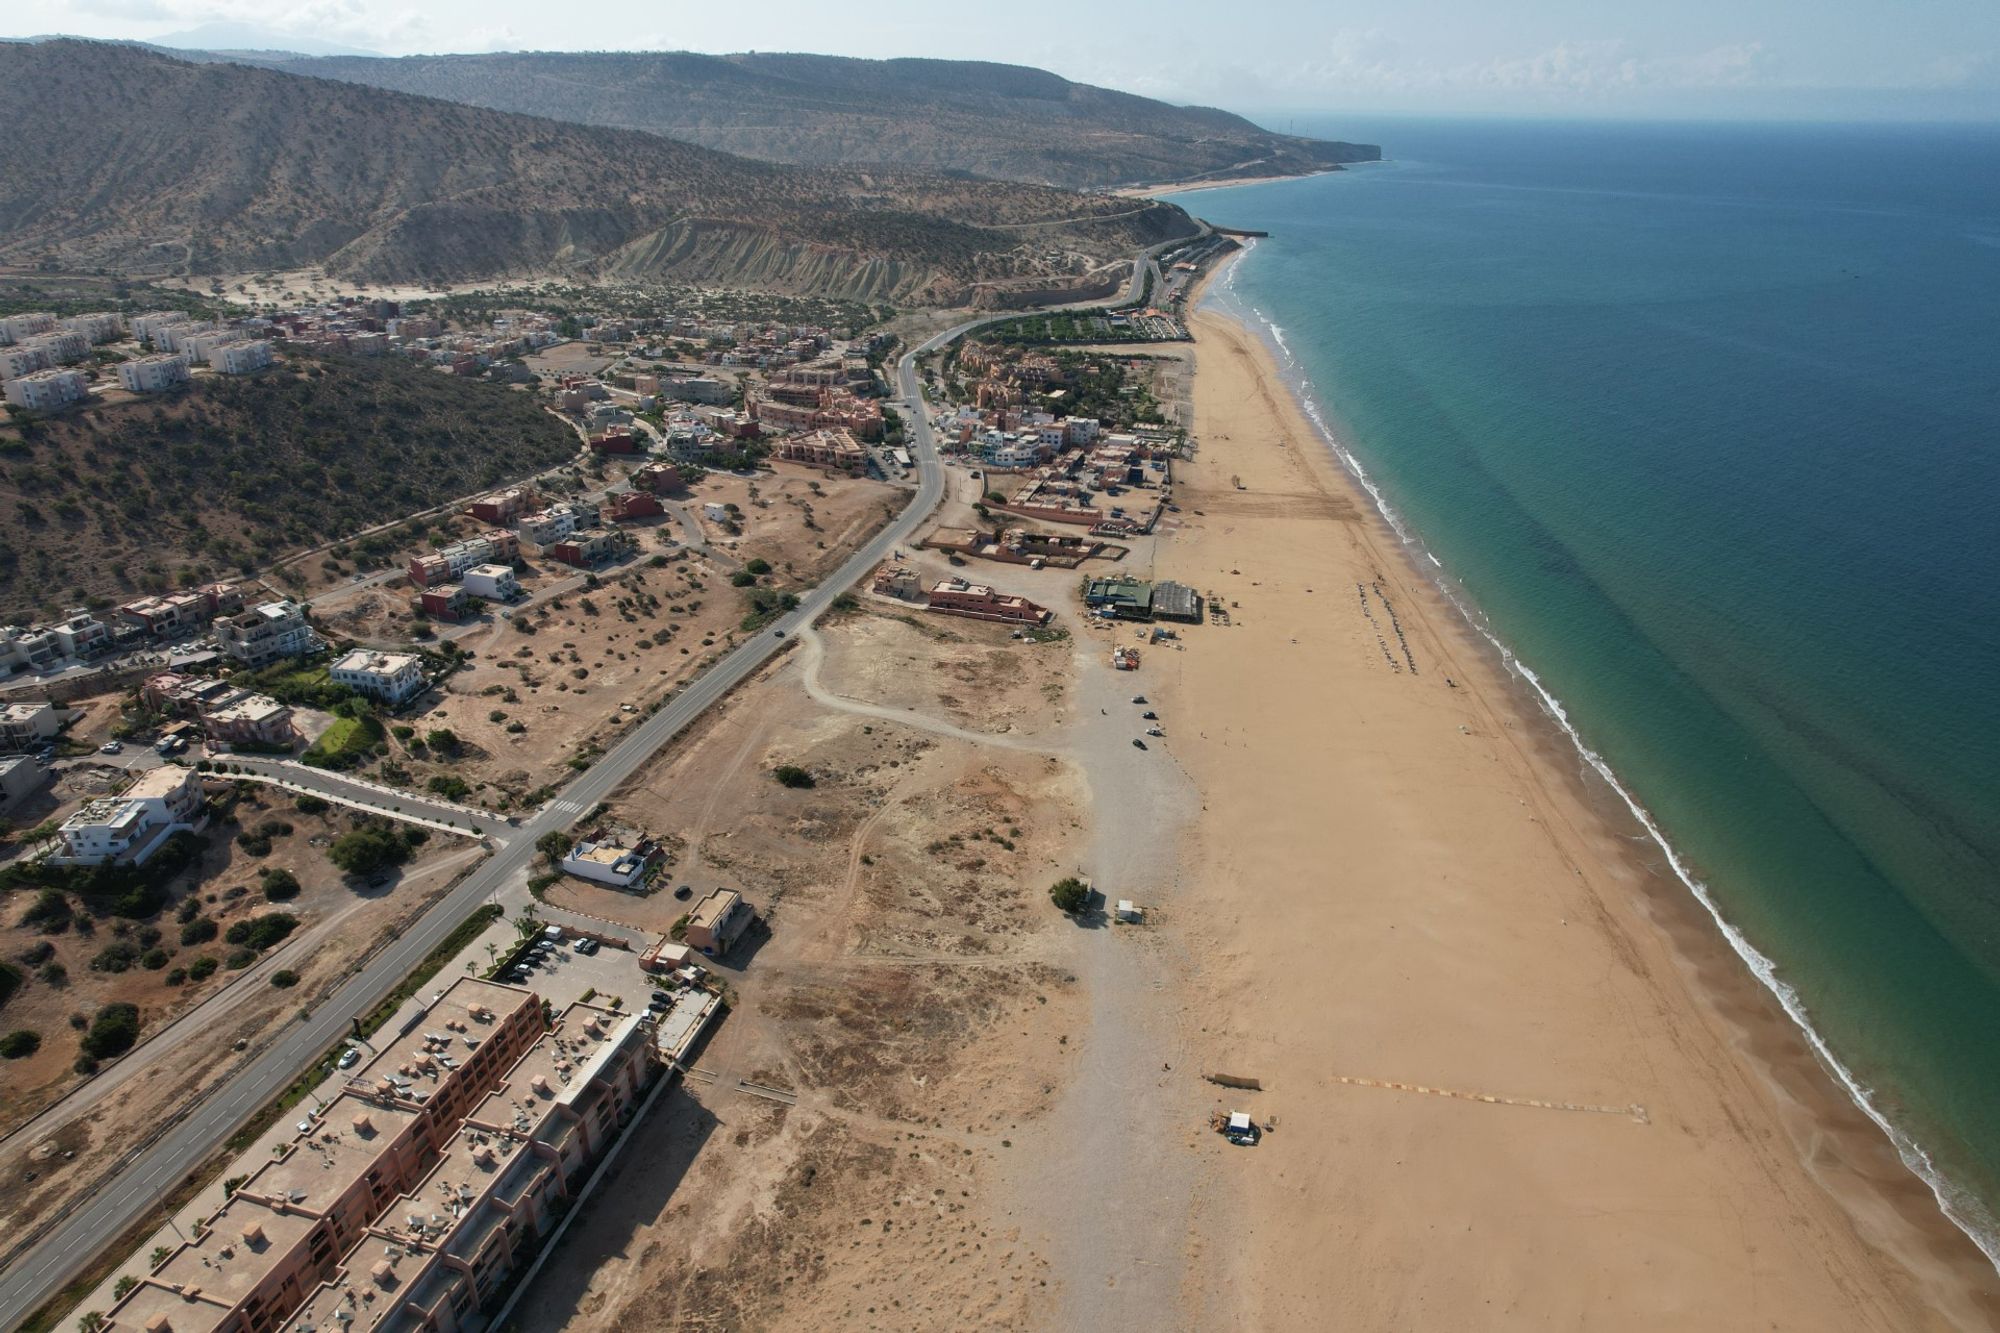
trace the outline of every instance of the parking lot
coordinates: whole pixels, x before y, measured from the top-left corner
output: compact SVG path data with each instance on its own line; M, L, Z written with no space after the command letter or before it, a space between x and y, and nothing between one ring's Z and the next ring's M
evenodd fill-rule
M646 1008L651 991L662 989L661 982L640 969L636 952L606 944L591 953L578 951L579 939L566 931L560 941L539 940L529 947L527 960L501 973L497 979L529 987L559 1009L589 997L593 1002L618 1007L630 1012Z

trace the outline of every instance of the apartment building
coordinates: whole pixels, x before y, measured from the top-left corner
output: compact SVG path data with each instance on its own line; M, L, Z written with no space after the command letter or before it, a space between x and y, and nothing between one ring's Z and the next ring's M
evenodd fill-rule
M0 346L9 346L26 340L34 336L54 330L57 326L56 316L51 312L29 312L0 318Z
M54 364L48 350L35 341L22 344L0 348L0 379L11 381L49 368Z
M515 528L521 540L542 547L564 540L590 520L589 512L579 505L564 502L522 517Z
M295 738L294 715L291 708L265 695L241 691L231 691L237 697L201 713L200 719L205 732L212 741L233 745L289 746Z
M61 647L52 630L42 627L24 629L12 626L0 628L0 672L12 674L27 670L44 671L56 665L63 657Z
M206 624L216 611L214 602L200 591L187 591L139 599L119 607L119 617L130 623L140 626L153 635L172 636Z
M83 335L91 344L100 344L116 340L124 331L123 317L115 312L92 312L64 318L61 322L61 328Z
M262 603L247 611L217 622L215 627L218 646L222 652L249 667L258 667L285 658L304 656L317 649L319 641L309 623L307 606L288 599Z
M639 518L661 515L664 511L660 500L652 493L640 490L634 490L609 494L599 512L601 521L608 523L618 523L632 521Z
M776 458L855 473L865 470L868 456L866 450L850 431L843 429L826 429L779 441L774 450Z
M680 470L672 465L664 463L649 463L633 471L630 480L636 488L658 495L671 493L682 488L685 484Z
M80 332L60 329L31 338L22 346L38 349L45 354L50 365L68 365L85 359L90 355L92 346L90 339Z
M586 1004L570 1005L549 1023L540 998L528 990L460 977L298 1129L276 1131L242 1158L243 1183L202 1228L111 1309L104 1329L118 1333L272 1333L278 1329L394 1333L478 1327L478 1315L540 1244L661 1070L648 1020Z
M83 372L66 368L39 369L6 381L4 395L7 402L25 410L50 413L89 398L89 383Z
M239 339L214 346L207 352L206 359L210 367L218 373L233 375L247 374L270 366L273 362L272 346L267 339Z
M155 332L152 345L163 352L183 355L191 360L206 358L194 349L197 342L205 343L215 337L227 337L227 331L213 321L185 320L164 325Z
M936 582L929 591L929 609L934 612L996 622L1036 626L1045 625L1052 617L1051 611L1023 597L1000 593L992 587L953 577Z
M17 802L39 789L49 772L31 757L24 755L0 756L0 810L8 810Z
M616 426L589 438L588 447L596 452L609 455L634 455L644 452L644 442L627 426Z
M66 613L64 620L53 626L50 630L65 657L81 661L95 657L112 647L112 634L110 628L84 609L72 609Z
M620 541L614 534L603 532L576 533L563 540L544 546L544 552L552 559L578 568L591 568L613 558L619 548Z
M534 510L539 502L533 489L517 487L498 492L471 503L467 511L471 516L489 524L508 525L524 514Z
M134 359L122 363L117 367L121 386L131 392L140 393L160 392L189 382L188 360L176 354L161 354Z
M53 739L60 730L61 714L54 705L46 701L0 704L0 749L17 752L32 749Z
M416 655L388 653L356 648L334 662L329 669L330 680L391 705L400 704L422 690L425 683L419 659Z
M724 955L755 919L754 911L736 890L719 887L693 909L689 916L683 937L686 944L711 957Z
M188 315L181 311L156 311L132 317L129 326L132 337L144 346L155 349L160 349L159 337L167 328L191 322Z
M449 544L432 553L413 557L407 567L408 577L420 588L436 586L461 579L467 570L479 565L501 563L510 565L519 555L519 538L512 532L498 528Z
M495 563L474 566L465 571L463 586L467 593L490 601L509 602L520 596L522 591L513 568L509 565Z
M434 587L423 588L419 594L418 606L423 615L454 624L472 609L473 597L462 584L453 583Z
M58 865L144 864L173 833L195 828L202 818L203 791L198 775L191 769L167 766L142 772L120 795L90 799L58 827L62 850L48 859Z

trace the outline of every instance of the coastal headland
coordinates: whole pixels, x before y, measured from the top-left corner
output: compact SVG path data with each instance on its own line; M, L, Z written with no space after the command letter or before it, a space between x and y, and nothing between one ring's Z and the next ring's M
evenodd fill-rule
M1196 316L1195 459L1176 474L1183 528L1159 547L1156 573L1209 593L1223 621L1148 659L1145 686L1177 723L1171 749L1202 795L1171 916L1195 964L1182 982L1183 1059L1262 1082L1263 1092L1210 1091L1277 1128L1254 1153L1214 1141L1188 1229L1184 1313L1232 1327L1421 1327L1988 1328L2000 1313L2000 1280L1830 1076L1629 816L1409 554L1301 411L1260 339L1232 319L1208 311Z

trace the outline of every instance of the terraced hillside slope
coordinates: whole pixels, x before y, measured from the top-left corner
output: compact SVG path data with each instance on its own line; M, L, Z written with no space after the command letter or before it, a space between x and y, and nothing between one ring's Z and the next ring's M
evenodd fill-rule
M322 265L334 276L375 283L447 282L543 274L650 277L917 304L1008 304L1010 292L1070 289L1152 243L1193 233L1194 223L1174 205L1086 196L1044 187L901 171L807 168L760 163L646 134L561 123L224 62L192 63L133 46L63 40L0 46L0 206L0 263L45 270L220 274Z
M205 377L175 394L97 407L44 420L0 423L0 617L23 620L95 599L122 600L214 578L236 579L290 553L354 534L483 488L548 469L575 456L577 437L527 395L494 384L448 376L394 359L300 358L252 377Z
M1305 173L1381 157L1379 147L1275 134L1227 111L1181 106L1071 81L1039 69L982 62L912 59L880 61L804 54L750 54L517 52L485 55L301 58L275 62L278 68L476 105L594 125L643 130L751 157L798 164L883 164L1081 188Z

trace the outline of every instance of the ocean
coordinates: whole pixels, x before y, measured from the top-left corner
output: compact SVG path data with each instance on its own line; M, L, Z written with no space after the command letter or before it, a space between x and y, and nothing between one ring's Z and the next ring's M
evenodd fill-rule
M1265 332L1306 400L1414 545L1653 826L1685 879L1958 1222L2000 1263L2000 546L2000 127L1669 125L1299 119L1296 131L1380 143L1391 161L1327 176L1175 196L1210 222L1269 231L1209 297Z

